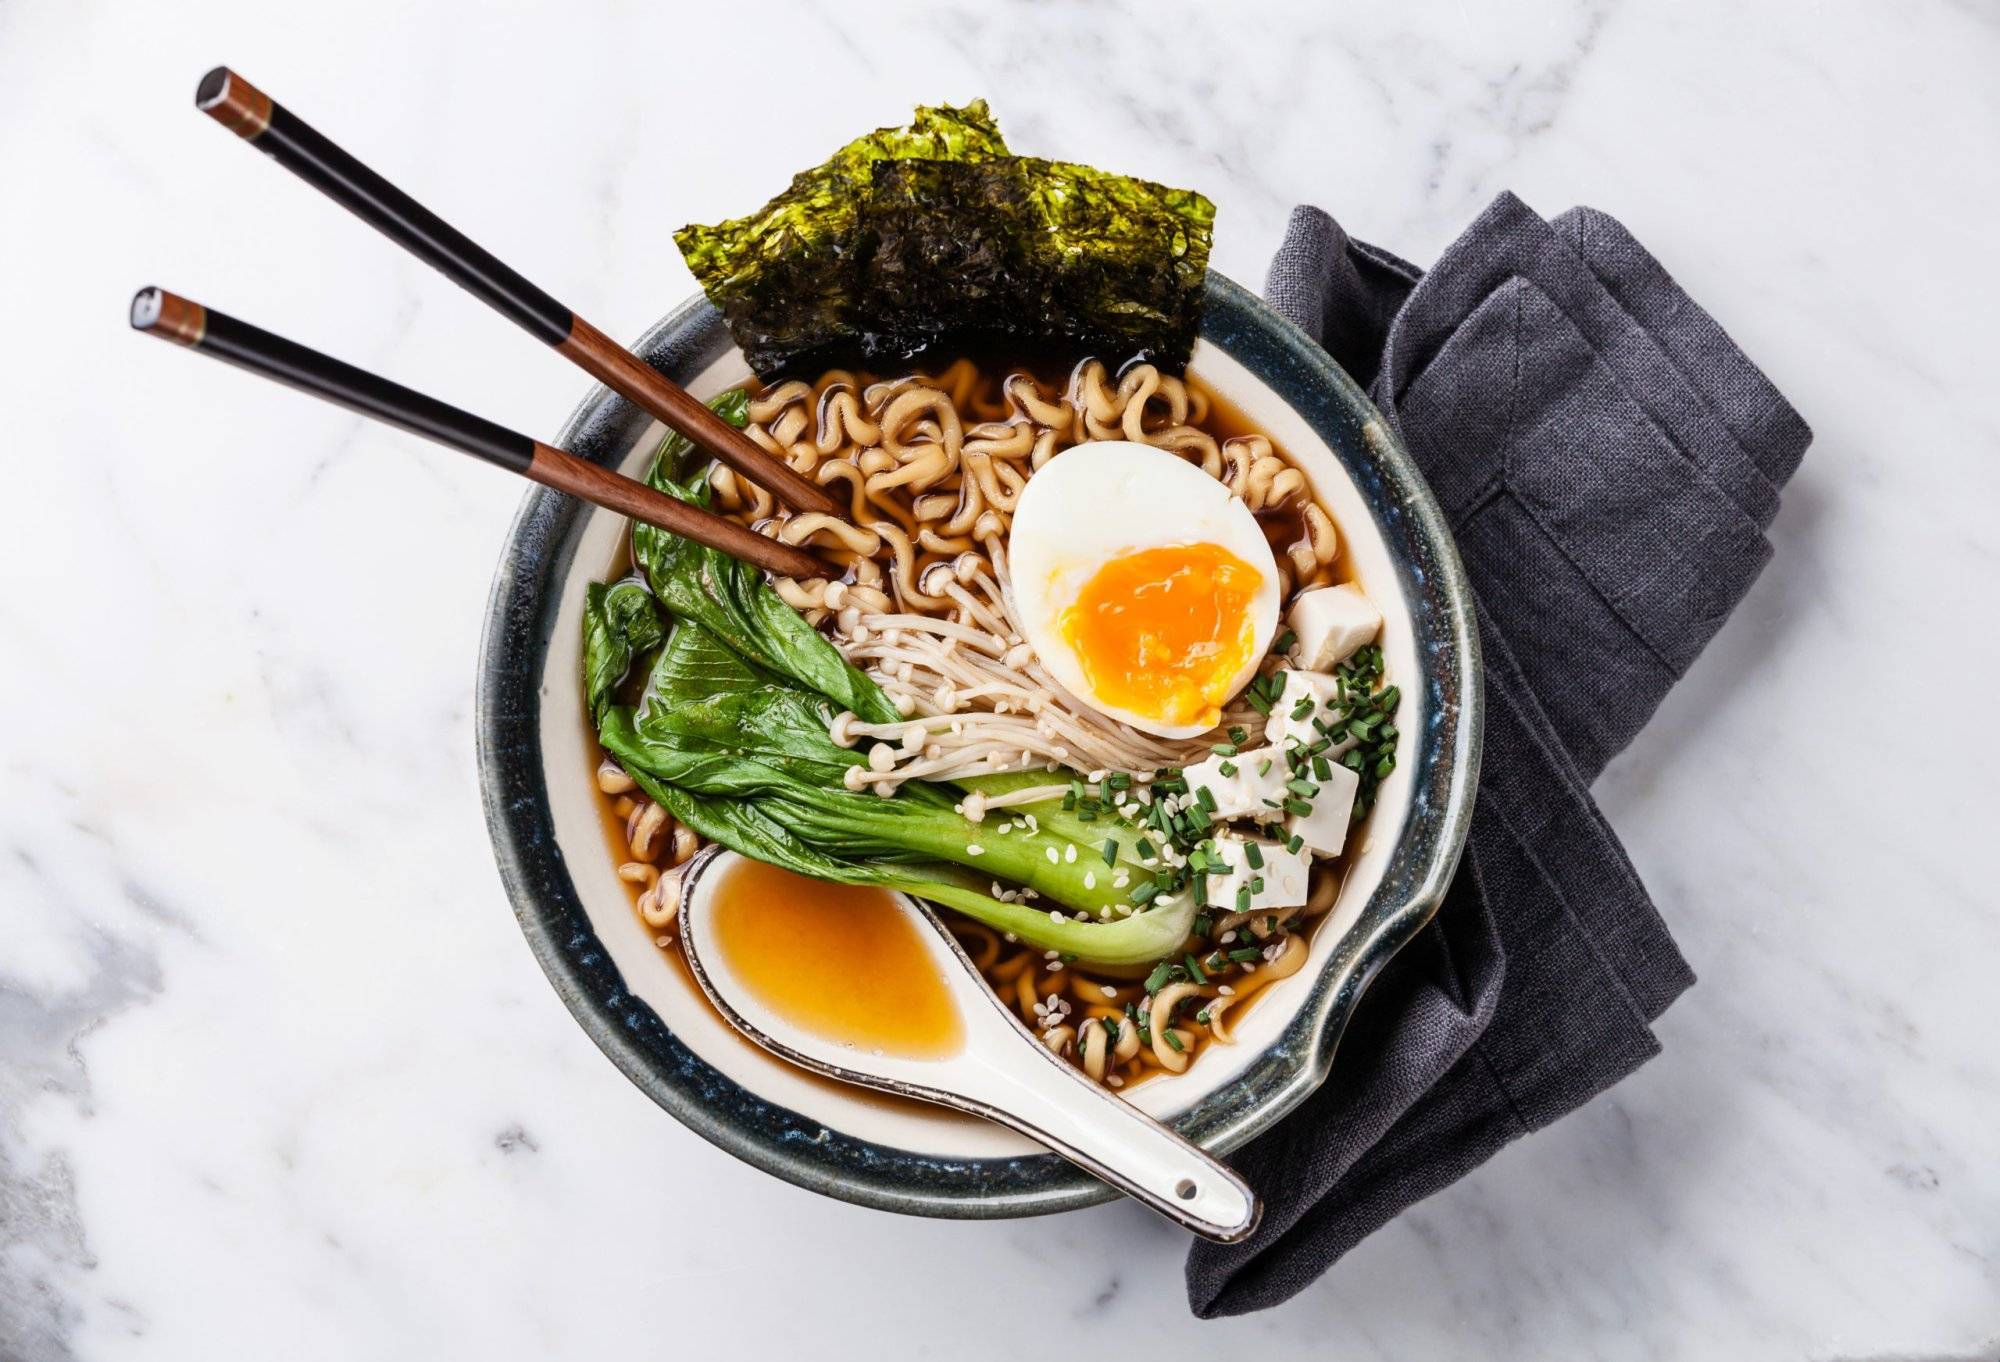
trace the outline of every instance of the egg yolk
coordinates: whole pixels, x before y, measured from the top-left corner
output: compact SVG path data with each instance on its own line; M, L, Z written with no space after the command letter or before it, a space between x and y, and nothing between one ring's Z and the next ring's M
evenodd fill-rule
M1084 672L1094 698L1104 704L1173 725L1214 724L1229 696L1230 683L1252 657L1255 628L1252 605L1263 578L1259 571L1216 543L1197 543L1147 548L1104 562L1092 575L1060 617L1059 629Z

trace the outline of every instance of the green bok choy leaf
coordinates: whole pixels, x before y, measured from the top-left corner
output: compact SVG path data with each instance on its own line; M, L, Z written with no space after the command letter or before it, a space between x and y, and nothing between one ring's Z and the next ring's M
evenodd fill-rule
M1143 964L1175 951L1187 934L1195 911L1191 901L1134 911L1129 890L1152 875L1136 863L1134 830L1112 818L1081 824L1054 801L1035 808L1039 829L999 832L1004 814L976 824L957 811L960 790L912 780L888 797L847 787L846 776L867 754L835 744L827 734L838 708L896 717L888 697L783 603L755 572L723 557L700 562L683 545L654 543L641 563L655 595L634 578L589 590L585 610L585 685L601 744L649 795L703 838L803 875L844 883L873 885L923 896L1044 949L1106 964ZM635 659L656 649L643 697L637 706L617 703L616 691ZM1118 843L1118 864L1107 867L1100 852L1107 838ZM1000 775L982 783L994 790L1024 779ZM1004 884L1033 891L1018 898Z

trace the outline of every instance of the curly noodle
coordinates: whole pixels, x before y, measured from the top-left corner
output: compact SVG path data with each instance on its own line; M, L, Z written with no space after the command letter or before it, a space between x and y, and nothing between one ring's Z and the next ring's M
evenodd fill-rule
M1066 693L1033 655L1011 600L1006 544L1014 510L1030 476L1058 453L1084 440L1128 440L1165 448L1224 484L1257 518L1273 546L1282 594L1334 580L1339 537L1303 475L1260 433L1220 437L1211 429L1212 399L1199 385L1140 363L1114 375L1090 359L1055 388L1023 372L997 377L970 362L883 381L845 369L772 385L750 400L748 438L843 499L847 518L790 511L719 464L709 473L716 508L789 544L808 545L843 570L837 580L775 580L776 591L884 688L905 718L885 726L840 714L831 735L845 745L880 737L849 783L888 794L907 779L942 780L1001 769L1125 770L1139 777L1207 755L1207 741L1169 742L1108 718ZM1112 1088L1187 1069L1207 1044L1232 1044L1246 1003L1305 964L1307 944L1299 932L1330 909L1340 885L1335 866L1317 865L1305 907L1216 917L1199 949L1205 982L1177 981L1149 994L1142 983L1067 964L962 919L951 926L995 991L1053 1051ZM669 944L686 833L608 761L598 775L607 797L625 799L630 860L618 872L638 889L640 916ZM1064 793L1064 782L962 803L968 818ZM1223 724L1259 729L1263 720L1241 699L1224 712Z

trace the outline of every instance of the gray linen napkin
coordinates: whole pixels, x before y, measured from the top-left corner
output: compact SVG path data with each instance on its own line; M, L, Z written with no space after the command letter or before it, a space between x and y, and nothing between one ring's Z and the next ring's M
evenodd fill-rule
M1414 454L1449 516L1478 598L1488 701L1483 776L1463 865L1435 921L1385 968L1361 1002L1327 1084L1233 1161L1267 1203L1259 1231L1241 1246L1195 1245L1186 1264L1190 1305L1202 1317L1248 1313L1289 1299L1387 1220L1471 1171L1508 1142L1577 1108L1659 1051L1649 1025L1694 979L1587 786L1629 742L1742 598L1771 553L1763 534L1812 435L1796 411L1616 220L1583 207L1548 222L1505 193L1425 272L1350 237L1319 209L1296 208L1265 287L1271 304L1317 338L1365 386Z

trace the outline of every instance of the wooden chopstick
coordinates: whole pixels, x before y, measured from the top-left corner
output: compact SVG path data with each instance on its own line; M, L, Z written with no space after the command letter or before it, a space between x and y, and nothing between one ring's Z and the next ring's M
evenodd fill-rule
M845 509L832 494L765 451L685 391L226 67L216 68L203 77L196 94L196 106L568 358L596 378L794 508L842 516Z
M807 579L829 576L829 568L810 553L766 536L551 446L163 290L149 287L136 293L129 312L132 327L226 361L515 472L544 485L683 536L779 575Z

